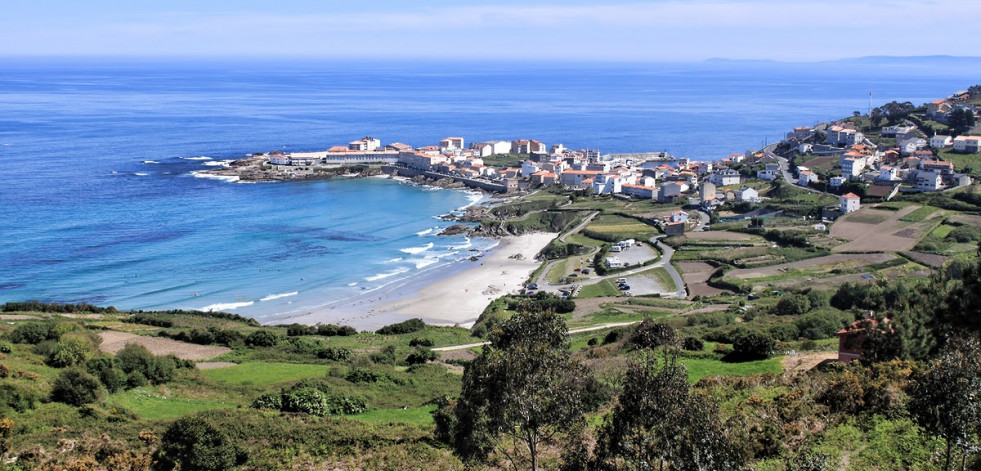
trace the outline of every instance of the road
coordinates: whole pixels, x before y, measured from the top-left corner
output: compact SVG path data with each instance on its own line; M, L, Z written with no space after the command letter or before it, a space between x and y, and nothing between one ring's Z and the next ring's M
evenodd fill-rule
M789 160L774 153L772 151L778 144L771 144L763 149L765 157L774 159L778 162L783 178L787 183L799 188L816 193L824 193L824 192L805 186L801 186L797 185L797 181L789 171Z
M594 331L618 327L634 325L641 321L632 321L630 322L610 323L587 327L574 329L569 330L569 335L574 334ZM442 352L460 350L475 348L490 344L490 342L481 342L475 343L453 346L432 348L432 351L438 352Z

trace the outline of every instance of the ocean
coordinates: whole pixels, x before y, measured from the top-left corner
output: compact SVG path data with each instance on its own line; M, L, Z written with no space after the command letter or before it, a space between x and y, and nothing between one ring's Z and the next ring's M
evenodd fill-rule
M422 276L436 277L455 261L493 246L494 240L434 236L449 223L435 217L475 203L481 195L458 190L437 190L379 178L328 181L242 184L197 176L193 173L252 152L321 150L369 135L388 142L429 145L446 136L463 136L467 141L530 138L574 148L597 148L604 153L662 151L696 160L713 160L779 140L791 128L868 111L870 96L874 105L894 100L921 104L977 83L981 65L965 61L946 67L936 61L851 61L823 64L789 64L717 61L693 64L430 63L226 60L205 62L59 58L37 59L8 58L0 64L0 302L34 300L111 305L121 309L217 309L271 322L393 283Z

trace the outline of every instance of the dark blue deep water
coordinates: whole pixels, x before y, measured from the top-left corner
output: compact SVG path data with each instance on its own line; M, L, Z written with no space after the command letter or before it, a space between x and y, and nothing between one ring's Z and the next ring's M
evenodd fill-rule
M867 111L870 89L876 104L894 100L923 103L980 82L981 66L942 67L930 64L853 63L793 65L724 62L677 65L450 63L153 62L116 60L4 59L0 67L0 302L32 299L114 305L120 308L221 308L267 320L349 296L450 263L472 247L488 247L491 241L436 237L426 230L448 224L432 217L472 203L475 196L461 191L437 191L380 179L323 182L239 184L192 176L211 162L268 150L303 151L320 150L367 135L420 146L454 134L473 140L529 138L610 152L663 151L697 160L719 158L776 140L793 127Z

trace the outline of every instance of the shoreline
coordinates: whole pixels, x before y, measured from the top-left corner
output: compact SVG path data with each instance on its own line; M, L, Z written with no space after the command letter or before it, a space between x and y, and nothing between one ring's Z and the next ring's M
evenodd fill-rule
M501 238L499 244L476 261L462 260L425 275L317 308L308 313L272 320L268 324L300 323L305 324L329 323L347 325L363 330L373 330L383 326L413 318L421 318L428 324L470 327L493 299L520 289L529 276L541 263L533 258L558 234L552 233L534 233Z

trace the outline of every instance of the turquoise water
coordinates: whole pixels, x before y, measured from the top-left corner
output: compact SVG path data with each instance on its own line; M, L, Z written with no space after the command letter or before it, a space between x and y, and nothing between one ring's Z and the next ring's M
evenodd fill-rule
M199 63L8 59L0 62L0 170L0 301L36 300L93 303L132 309L219 308L269 321L431 271L494 241L436 237L428 230L449 225L433 217L472 203L475 197L462 191L434 190L376 178L322 182L238 184L192 176L211 162L266 150L319 150L367 135L417 145L431 144L448 135L461 135L469 140L534 138L571 147L600 148L603 152L664 151L696 159L715 159L773 142L793 127L866 110L871 89L876 103L895 100L923 103L976 83L979 66L939 69L931 64L898 67L888 64L821 66L730 63L634 66L575 64L467 64Z

